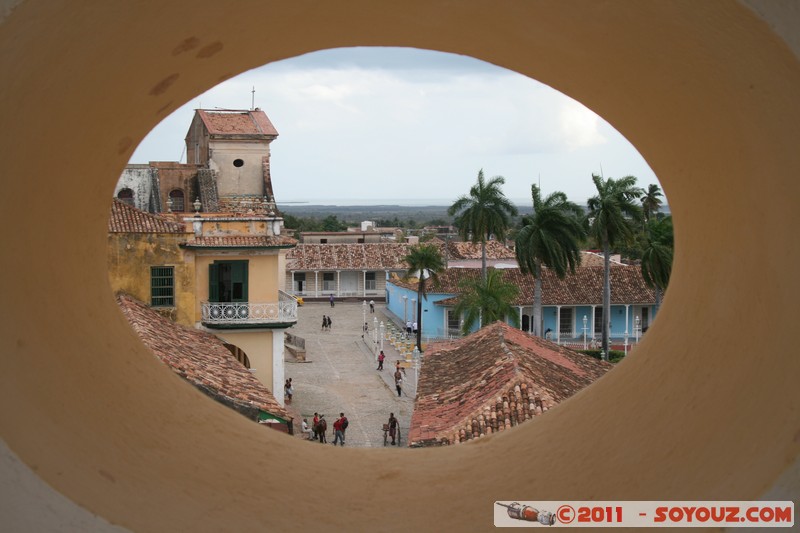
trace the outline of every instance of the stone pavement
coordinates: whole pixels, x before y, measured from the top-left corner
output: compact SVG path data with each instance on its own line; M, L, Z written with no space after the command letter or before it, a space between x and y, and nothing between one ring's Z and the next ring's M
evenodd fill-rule
M297 434L303 418L307 418L310 426L314 411L323 414L328 422L327 442L334 441L333 424L342 411L348 419L349 426L346 432L346 447L383 447L382 424L387 422L391 411L399 419L403 446L407 446L406 437L409 428L415 393L415 369L407 369L403 380L402 395L398 398L393 379L395 361L401 357L388 341L384 343L385 362L383 371L378 372L373 340L373 318L386 322L383 303L375 303L375 313L371 315L367 305L366 318L369 328L366 339L362 339L363 317L363 303L359 302L337 302L332 309L328 302L309 302L298 308L298 322L288 332L305 339L306 362L297 361L286 351L285 378L293 378L294 398L285 405L295 416ZM332 317L331 331L321 331L323 314ZM308 445L319 445L315 440Z

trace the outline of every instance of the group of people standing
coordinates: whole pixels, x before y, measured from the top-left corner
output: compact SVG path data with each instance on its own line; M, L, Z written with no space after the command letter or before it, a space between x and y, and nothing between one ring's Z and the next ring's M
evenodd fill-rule
M327 423L325 415L315 412L312 421L312 425L309 427L307 419L303 418L302 429L303 434L308 435L309 440L317 440L321 443L326 443ZM333 423L334 435L334 439L333 443L334 447L337 443L344 447L346 430L350 423L344 413L340 413L339 418Z
M322 322L322 331L330 331L332 325L332 321L330 317L331 316L323 315Z

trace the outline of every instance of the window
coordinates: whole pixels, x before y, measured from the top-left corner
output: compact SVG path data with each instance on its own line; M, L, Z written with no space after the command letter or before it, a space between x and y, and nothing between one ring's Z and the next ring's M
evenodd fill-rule
M376 276L375 272L367 272L365 275L365 290L376 290Z
M174 267L170 266L159 266L157 267L151 267L151 306L156 307L174 307Z
M243 166L244 165L244 161L241 159L235 159L233 162L233 166L237 168L239 168Z
M320 244L327 244L328 240L329 239L323 238L320 239Z
M185 210L184 191L177 189L175 189L169 192L169 198L171 201L171 212L184 212Z
M134 194L132 190L128 188L123 188L118 192L117 197L119 200L131 206L134 206Z
M560 316L559 329L561 335L572 335L573 327L573 308L569 307L561 308L560 312Z
M237 261L217 261L209 265L209 301L226 303L233 302L248 302L248 261L244 260Z
M602 327L603 307L595 307L594 312L594 331L595 335L602 335Z
M334 273L323 273L323 291L336 291L336 284L335 282Z
M447 327L449 332L459 331L460 327L460 319L458 315L451 309L447 309Z

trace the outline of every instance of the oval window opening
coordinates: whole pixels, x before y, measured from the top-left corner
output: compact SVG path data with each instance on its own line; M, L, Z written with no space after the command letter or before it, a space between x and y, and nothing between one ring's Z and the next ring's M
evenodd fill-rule
M109 261L112 287L128 291L119 305L138 309L125 316L167 316L176 326L201 326L212 334L187 341L186 356L227 359L214 382L232 383L239 389L211 391L226 398L265 397L253 421L269 419L267 426L310 439L318 435L313 416L327 420L327 437L357 447L391 446L383 427L392 428L396 446L442 446L489 436L534 419L605 374L638 344L655 319L671 266L672 231L669 207L652 170L621 134L583 105L528 77L467 57L415 49L361 48L326 50L271 64L238 76L235 83L253 88L250 109L231 109L230 80L200 96L211 108L198 110L192 101L163 121L136 150L121 180L143 194L144 213L131 214L132 205L113 203ZM141 279L134 289L128 281L154 268L170 272L171 308L159 310L147 305L154 279ZM336 336L350 336L348 370L332 374L326 366L297 364L323 357L338 360ZM489 195L505 223L488 229L470 224ZM627 230L608 243L601 240L609 204ZM122 247L147 250L151 236L136 245L135 235L158 233L160 255L122 253ZM484 378L498 364L527 369L498 384ZM549 256L535 236L550 230L564 252ZM185 151L186 161L159 164L161 148L171 144L170 153ZM555 363L561 376L537 374L542 358ZM436 270L440 285L422 279L427 296L420 296L419 275ZM603 303L606 263L614 301ZM342 414L360 431L340 431ZM184 190L188 202L201 208L183 216ZM177 129L190 129L181 148L181 136L167 137ZM150 335L150 349L159 354L159 339ZM489 338L503 339L494 345L475 348ZM359 386L339 386L343 375ZM170 338L169 324L161 323L163 338ZM195 385L208 383L198 372Z

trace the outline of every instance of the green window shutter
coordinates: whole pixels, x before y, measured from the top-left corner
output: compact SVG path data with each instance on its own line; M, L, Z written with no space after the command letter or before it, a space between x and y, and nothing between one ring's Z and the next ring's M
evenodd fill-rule
M156 307L170 307L174 306L174 267L170 266L153 266L151 269L151 306Z
M231 262L232 302L248 302L248 261L235 261Z
M219 302L219 264L209 264L209 294L208 298L210 302Z

